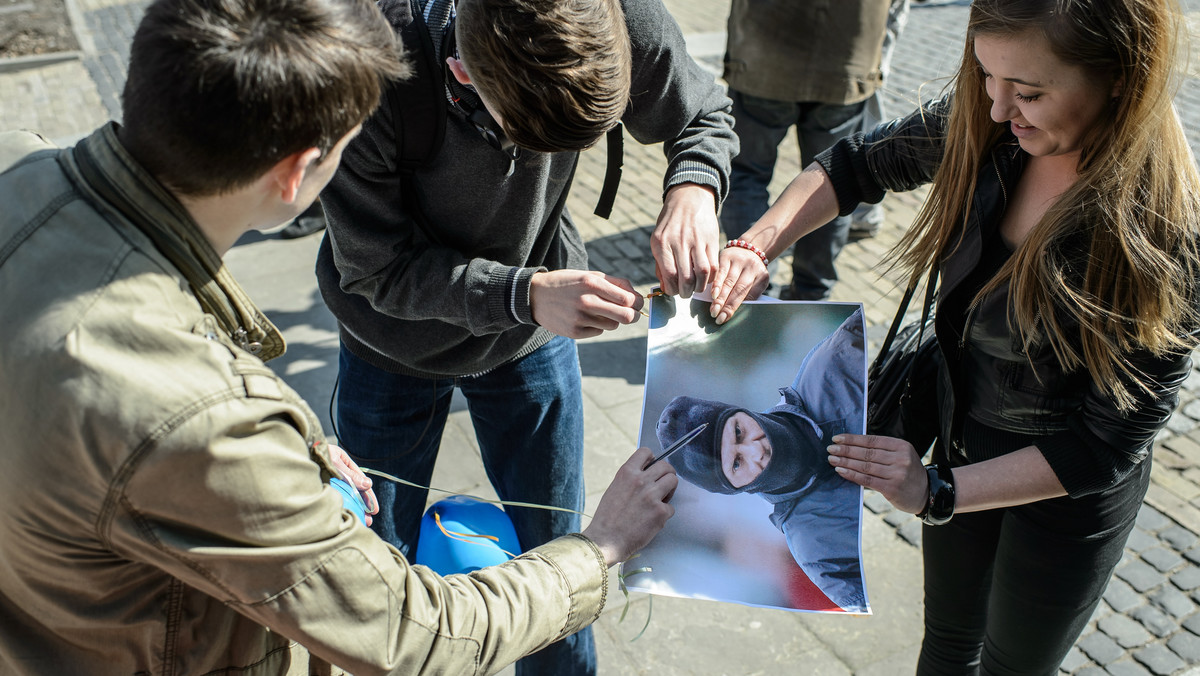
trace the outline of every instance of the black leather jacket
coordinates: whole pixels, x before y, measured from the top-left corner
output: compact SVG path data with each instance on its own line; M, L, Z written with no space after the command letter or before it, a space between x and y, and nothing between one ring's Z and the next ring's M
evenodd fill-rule
M937 314L936 332L944 358L938 386L940 440L956 465L974 460L962 442L962 424L966 415L990 428L1031 437L1072 497L1101 491L1125 479L1141 461L1149 457L1151 444L1178 404L1178 389L1192 368L1188 350L1160 358L1141 351L1127 356L1135 371L1143 373L1152 392L1131 388L1137 402L1132 412L1122 413L1111 398L1098 388L1085 370L1064 371L1045 339L1026 348L1007 322L1008 294L1004 285L966 315L965 326L951 326L952 318ZM944 99L925 105L924 110L845 139L816 158L832 179L842 215L851 213L860 202L877 203L887 191L908 191L930 181L941 159L943 130L949 103ZM979 262L983 243L995 232L1028 156L1010 135L992 149L979 174L961 244L941 258L938 308L973 291L959 286Z

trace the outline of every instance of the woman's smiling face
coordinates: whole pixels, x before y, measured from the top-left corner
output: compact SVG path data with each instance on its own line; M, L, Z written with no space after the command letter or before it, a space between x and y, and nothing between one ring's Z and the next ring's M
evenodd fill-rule
M721 435L721 460L723 472L733 487L740 488L747 485L760 475L770 462L772 451L770 442L762 428L753 418L740 411L728 417L723 427Z
M1077 66L1065 62L1053 53L1045 36L1032 31L1016 36L978 34L974 40L975 55L985 76L986 90L992 101L990 117L998 123L1008 123L1025 151L1036 157L1078 155L1088 133L1101 117L1118 88Z

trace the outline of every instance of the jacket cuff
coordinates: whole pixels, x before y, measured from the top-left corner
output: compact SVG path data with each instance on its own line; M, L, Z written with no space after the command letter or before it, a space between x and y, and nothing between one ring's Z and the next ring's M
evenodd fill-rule
M607 602L608 582L608 571L602 554L597 546L591 540L579 533L574 533L556 539L531 551L549 562L559 571L570 594L570 603L567 620L558 638L566 637L594 623L599 617Z
M1126 478L1149 454L1147 449L1139 453L1129 454L1112 447L1081 424L1070 424L1070 429L1039 439L1035 444L1070 497L1076 498L1106 490Z
M498 266L489 273L489 312L493 318L504 317L517 324L535 325L530 304L530 283L534 273L546 271L546 267L527 268Z
M677 163L666 176L664 182L663 197L671 187L684 183L692 183L711 188L716 198L715 205L718 211L727 192L717 169L700 162L689 160L684 160Z
M885 191L877 186L863 186L858 179L863 176L870 176L870 169L866 166L864 145L865 135L860 132L843 138L815 157L814 161L819 164L829 177L838 199L839 216L849 216L862 202L877 203L882 200Z

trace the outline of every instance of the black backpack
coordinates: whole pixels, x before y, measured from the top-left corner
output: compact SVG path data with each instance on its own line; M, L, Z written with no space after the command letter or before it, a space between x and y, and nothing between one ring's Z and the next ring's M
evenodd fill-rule
M382 104L391 106L397 149L397 165L401 173L409 175L432 160L440 150L444 139L448 104L445 93L447 81L444 55L436 50L416 0L377 0L376 4L398 35L411 62L413 74L409 79L389 83L385 90ZM623 126L619 123L607 133L607 163L605 176L595 214L605 219L609 218L620 181L623 156ZM492 144L499 148L504 135L481 105L467 103L463 111ZM441 51L448 52L453 40L445 40ZM515 160L518 150L511 147L510 152ZM453 36L453 22L448 33Z

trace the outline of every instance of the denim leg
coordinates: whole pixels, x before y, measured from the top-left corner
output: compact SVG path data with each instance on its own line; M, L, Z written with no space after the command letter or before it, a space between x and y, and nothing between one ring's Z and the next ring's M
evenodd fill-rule
M838 278L834 262L847 242L851 220L850 216L840 216L803 237L794 245L792 271L793 275L791 298L798 300L823 300L828 298ZM801 117L797 125L802 167L807 165L821 152L843 137L859 130L866 105L865 101L854 104L844 105L814 103L801 105Z
M391 373L370 364L354 355L343 345L340 350L336 416L339 443L360 466L378 470L423 486L429 485L449 410L453 389L452 381L427 379ZM428 492L374 477L375 492L380 504L380 512L374 517L372 528L383 539L399 549L411 562L415 560L417 540Z
M731 89L729 93L733 101L732 113L735 119L735 129L741 145L740 153L732 159L729 193L723 204L719 220L724 234L731 239L739 238L765 212L769 204L768 186L771 182L777 158L778 148L791 126L797 122L798 108L796 103L754 97Z
M583 462L583 431L581 377L575 341L558 336L528 356L480 376L460 379L459 385L466 398L488 477L502 500L546 504L582 511L584 504ZM517 662L516 669L518 676L570 676L595 674L596 662L592 633L589 627ZM507 506L522 548L526 551L559 536L580 530L580 516L573 513Z

